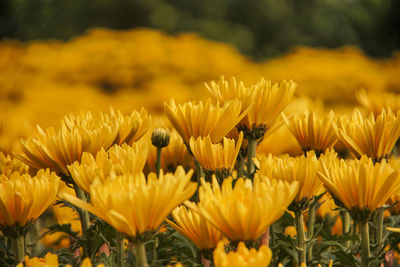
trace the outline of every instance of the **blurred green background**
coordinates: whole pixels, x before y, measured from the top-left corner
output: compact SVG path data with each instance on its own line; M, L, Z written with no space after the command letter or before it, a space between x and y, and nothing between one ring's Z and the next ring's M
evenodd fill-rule
M394 0L283 0L63 0L0 0L0 39L12 38L21 40L56 39L65 40L82 33L88 28L97 27L105 27L115 29L127 29L139 27L148 27L160 29L168 33L195 32L204 37L233 44L240 51L256 60L261 60L282 54L294 46L301 45L333 48L344 45L355 45L363 49L366 54L376 57L387 57L400 48L400 0Z

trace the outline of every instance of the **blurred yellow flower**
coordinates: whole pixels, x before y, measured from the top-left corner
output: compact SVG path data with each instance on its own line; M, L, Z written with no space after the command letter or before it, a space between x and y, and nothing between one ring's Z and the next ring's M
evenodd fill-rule
M271 249L265 245L262 245L257 251L255 248L247 249L244 243L240 242L236 251L231 251L227 253L225 251L223 242L219 242L217 247L214 252L214 261L215 267L267 267L271 261L272 255Z
M233 241L240 241L257 240L265 231L269 225L280 218L297 193L298 187L298 182L291 183L280 181L273 183L260 178L261 175L255 175L253 183L248 179L238 179L234 187L232 187L232 177L225 179L220 187L214 175L211 184L202 179L202 185L199 190L199 195L200 201L197 206L190 202L186 201L185 205L197 212L210 222L218 229L229 239Z
M172 216L175 222L167 219L166 220L170 226L171 226L177 231L192 240L199 250L208 249L212 249L216 247L219 241L223 239L222 233L218 230L204 218L199 214L189 209L189 211L183 204L172 211ZM195 206L197 204L193 203L191 204Z
M193 171L186 173L182 167L178 167L174 174L170 173L165 174L161 171L158 179L155 173L150 173L146 179L143 174L127 174L119 176L112 180L107 180L103 183L95 181L90 188L90 197L91 205L67 193L60 193L60 197L68 201L77 206L87 210L107 222L117 230L132 237L137 237L147 232L154 233L161 224L167 215L178 205L192 196L196 189L197 185L190 181Z
M190 147L192 152L194 156L205 170L210 170L214 171L219 170L226 170L231 173L234 167L238 154L240 150L243 138L243 134L241 131L235 146L235 140L224 137L222 143L217 144L213 144L211 140L210 136L204 137L199 137L196 139L193 137L190 138Z
M335 115L333 111L332 111L326 115L319 116L313 112L305 111L305 112L294 114L292 118L289 119L282 113L284 119L286 124L304 151L314 150L318 154L323 153L327 149L332 149L338 139L336 132Z
M365 155L372 158L375 162L388 157L400 135L400 121L398 115L394 114L390 109L387 111L383 109L381 113L375 119L373 114L371 112L369 118L364 118L359 109L355 109L350 118L347 116L341 116L338 121L338 137L344 144L355 156L359 158L363 155Z
M291 157L287 155L279 157L270 155L266 156L262 154L257 156L255 163L259 169L258 172L269 179L275 179L289 182L298 181L299 183L299 188L294 201L299 202L303 200L310 200L319 193L323 185L317 176L317 171L319 168L319 162L313 150L307 153L307 157L303 156L297 157Z
M94 154L103 147L106 149L111 146L117 135L118 131L118 125L111 123L107 123L93 118L90 112L83 112L77 116L69 115L64 118L61 129L57 131L51 127L44 131L37 125L38 134L32 138L21 141L21 146L22 154L16 154L16 157L35 169L49 168L58 174L64 176L70 176L66 166L80 160L83 152Z
M388 92L368 92L364 89L357 92L356 97L360 104L368 110L374 113L375 116L377 116L381 113L382 109L388 110L390 109L395 112L400 111L400 95Z
M123 144L122 146L114 145L107 152L102 148L96 155L96 157L89 153L85 152L82 155L81 162L76 162L73 164L68 166L68 169L74 182L82 189L88 193L90 189L90 186L96 178L104 181L111 176L113 177L125 174L137 174L142 172L146 161L148 146L147 142L136 142L131 145Z
M4 174L8 176L12 174L14 172L24 173L28 173L30 167L19 160L11 156L0 151L0 175Z
M25 256L24 263L20 263L15 267L58 267L59 265L58 260L58 256L49 252L45 255L45 257L44 258L40 258L36 257L30 258L27 256Z
M166 115L170 121L182 138L185 144L189 145L190 136L196 138L210 135L212 143L219 143L225 135L246 115L247 111L243 112L241 111L242 105L239 100L227 101L222 107L218 102L216 105L212 104L211 99L208 99L204 104L201 100L199 103L191 102L187 102L182 105L177 106L173 99L169 103L165 103L164 108Z
M0 227L4 233L6 229L12 228L14 226L23 227L28 223L36 219L55 201L59 186L59 177L54 173L47 170L40 170L34 178L27 174L21 174L17 172L12 173L10 176L2 175L0 177L1 182L0 187Z
M142 106L140 112L133 110L130 115L126 115L122 114L119 110L115 112L113 108L110 109L110 114L102 114L102 120L106 122L112 122L118 125L118 134L115 139L113 143L114 144L122 145L124 143L130 145L134 142L138 141L146 132L149 128L151 123L151 117Z
M360 210L367 210L371 213L381 206L396 192L400 189L400 177L399 172L394 170L385 160L374 164L372 160L364 156L359 160L343 160L321 157L322 170L317 174L332 195L341 201L345 208L351 211L355 209Z

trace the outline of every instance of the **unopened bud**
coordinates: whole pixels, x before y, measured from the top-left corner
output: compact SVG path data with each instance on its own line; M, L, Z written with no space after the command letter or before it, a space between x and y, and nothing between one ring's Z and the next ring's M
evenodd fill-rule
M163 128L156 128L155 130L154 128L151 138L152 144L157 147L160 148L166 147L169 143L170 139L170 135L168 130Z

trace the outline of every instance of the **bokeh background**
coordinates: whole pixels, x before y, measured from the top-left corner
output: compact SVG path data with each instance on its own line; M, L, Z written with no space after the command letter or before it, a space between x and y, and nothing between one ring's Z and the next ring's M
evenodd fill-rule
M43 128L51 126L58 127L64 115L82 110L107 111L112 106L125 112L144 107L155 116L162 113L164 101L174 98L179 103L189 100L205 99L208 95L203 83L217 80L222 74L227 78L235 76L249 85L264 77L275 82L284 79L293 79L298 85L296 96L304 102L322 106L339 112L348 110L358 104L356 94L361 88L371 92L400 92L400 15L400 1L354 0L217 0L188 1L184 0L70 0L66 1L46 0L0 0L0 151L18 150L18 140L33 134L37 123ZM304 105L298 105L298 109L304 109Z

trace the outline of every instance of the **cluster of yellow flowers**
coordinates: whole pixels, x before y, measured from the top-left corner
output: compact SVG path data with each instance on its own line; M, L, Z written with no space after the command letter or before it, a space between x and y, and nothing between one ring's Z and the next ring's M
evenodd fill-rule
M313 250L320 242L313 230L317 216L333 215L342 225L342 234L359 234L360 240L355 258L364 267L385 259L384 254L388 252L384 226L398 227L393 220L384 222L384 212L390 204L392 215L400 209L397 202L400 197L400 171L396 143L400 136L400 113L396 100L387 100L388 96L398 98L394 94L371 92L384 89L386 83L397 85L390 70L400 67L393 63L368 61L355 50L347 49L335 52L300 49L290 55L262 64L251 63L220 44L215 44L187 35L171 38L154 31L114 32L97 30L67 43L44 43L17 47L11 43L2 44L15 59L7 71L22 65L31 71L24 82L33 81L32 90L44 83L71 85L71 98L76 87L100 87L104 90L115 90L110 98L133 95L129 88L141 88L153 96L166 91L172 83L155 91L149 87L150 80L167 79L174 68L182 85L169 92L168 97L178 95L178 99L157 99L160 103L142 104L155 113L153 119L144 108L127 112L127 107L107 110L100 108L64 116L59 127L37 128L37 132L20 141L19 146L10 153L0 154L0 228L9 259L12 263L28 266L59 266L57 255L49 254L43 259L36 258L34 250L29 250L31 229L41 215L57 201L65 205L53 205L53 215L58 224L70 223L77 236L68 236L71 258L89 267L103 251L117 266L125 266L128 251L134 251L137 266L149 267L146 247L164 228L173 229L192 241L199 251L198 263L209 266L211 260L215 266L268 266L271 261L278 265L281 259L271 249L275 244L273 228L286 212L296 230L293 253L298 257L286 259L286 264L315 264ZM314 94L316 90L311 80L328 89L337 85L336 93L347 88L353 92L370 81L369 91L358 91L357 97L364 109L326 111L326 106L298 96L305 92ZM334 80L345 75L343 70L322 74L349 57L358 59L366 73L353 75L343 84ZM60 62L70 60L71 49L91 53L104 52L104 58L87 59L77 56L67 69L55 67L40 79L38 74L47 71L57 56ZM244 80L220 78L204 85L201 92L197 85L199 79L207 80L224 67L227 74L243 68ZM96 246L91 245L99 222L105 222L115 230L114 237ZM325 69L309 65L291 74L290 69L300 66L298 60L318 55L326 60ZM137 55L128 61L123 49L115 50L117 36ZM218 61L205 58L206 52L217 58L225 55L232 65L219 65ZM330 90L319 96L334 105L336 100ZM281 80L282 65L298 84L291 80ZM254 78L258 71L267 71L272 80ZM156 48L155 43L169 51L168 58ZM351 61L346 64L347 71L360 66ZM303 75L307 69L315 70L314 77ZM103 64L111 55L116 55L111 65ZM377 70L383 66L389 71L385 77ZM189 56L193 50L204 52L194 58ZM329 211L333 207L340 208L340 220L336 212ZM190 92L182 83L195 84ZM54 51L42 59L43 51ZM12 61L2 58L0 66ZM141 42L151 44L145 51ZM21 94L24 102L27 92L22 89ZM333 263L344 264L338 256ZM200 74L188 71L189 65ZM199 100L186 101L189 95ZM83 68L88 70L85 76L80 73ZM199 97L208 91L210 97ZM162 105L165 116L159 116ZM145 68L150 57L153 63ZM79 98L91 97L83 93ZM25 114L20 110L14 116ZM370 231L373 235L373 244L370 239Z

